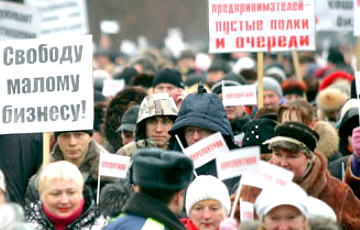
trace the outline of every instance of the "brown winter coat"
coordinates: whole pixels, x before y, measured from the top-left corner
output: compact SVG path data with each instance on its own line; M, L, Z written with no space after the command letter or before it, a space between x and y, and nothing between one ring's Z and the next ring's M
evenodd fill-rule
M327 169L327 158L315 150L315 160L309 173L299 185L306 191L308 195L318 198L328 204L336 213L338 222L342 225L343 229L351 230L355 230L359 229L360 223L360 201L354 194L349 186L332 176ZM247 186L242 189L241 197L244 201L255 202L257 196L261 191L257 188Z
M357 197L360 199L360 178L355 176L352 172L351 168L351 164L353 157L354 156L350 156L348 159L347 164L345 176L345 181L349 186Z

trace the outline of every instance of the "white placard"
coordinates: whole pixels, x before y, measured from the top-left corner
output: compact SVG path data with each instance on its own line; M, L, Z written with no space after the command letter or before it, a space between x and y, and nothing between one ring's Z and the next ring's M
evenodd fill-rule
M86 2L85 0L40 0L26 0L23 2L27 5L34 6L38 7L42 9L42 13L41 36L56 35L73 35L88 34L89 32L88 20Z
M216 158L217 173L219 180L224 180L242 175L244 172L255 171L258 169L258 163L260 160L260 149L257 145L253 147L248 147L235 150L229 152L225 154L218 154Z
M359 37L360 35L360 1L358 0L353 0L353 4L354 8L353 12L354 12L353 16L355 17L353 19L354 23L354 28L353 26L354 36L355 36Z
M234 136L234 139L236 143L240 146L242 146L242 144L243 138L245 134L243 132L239 134Z
M48 132L93 129L93 100L92 69L92 35L87 35L44 39L0 41L0 67L1 71L0 86L0 134L15 133Z
M225 141L220 132L215 133L203 139L188 147L183 150L185 155L186 155L193 160L195 170L197 168L198 168L216 158L217 153L221 153L220 154L229 152L228 146L227 146Z
M127 156L123 156L115 154L104 153L100 153L99 171L99 175L101 176L105 176L121 178L126 178L126 175L129 168L131 158Z
M353 28L353 0L320 0L322 1L316 0L316 31L351 31Z
M250 202L242 201L244 200L240 199L240 218L241 222L249 221L253 221L254 219L254 204Z
M120 25L117 21L113 20L104 20L100 22L100 28L103 33L110 34L116 34L120 32Z
M355 81L356 93L357 97L355 98L358 98L360 94L360 72L356 71L355 74Z
M245 172L242 176L240 182L243 185L248 185L260 188L264 188L270 186L280 186L284 187L289 183L292 181L294 175L293 172L271 164L264 161L260 161L258 164L258 171L252 172Z
M26 6L19 4L7 2L0 2L0 40L17 39L32 39L38 37L40 33L41 19L42 14L40 9L34 7Z
M242 85L240 86L223 86L222 89L222 95L223 105L226 106L248 105L257 105L256 85Z
M125 83L124 79L117 80L115 79L104 79L103 86L102 94L105 96L114 96L123 89L124 89L125 85Z
M245 52L262 52L298 50L315 50L315 7L314 0L305 0L301 1L287 0L274 0L270 1L266 0L209 0L209 53L216 53Z

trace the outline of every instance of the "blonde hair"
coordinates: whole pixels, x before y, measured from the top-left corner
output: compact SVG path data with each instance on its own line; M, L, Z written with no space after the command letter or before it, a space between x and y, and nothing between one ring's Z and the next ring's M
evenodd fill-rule
M71 180L78 184L81 188L82 189L84 184L84 180L81 173L77 167L77 166L69 162L65 161L56 161L58 162L51 163L45 166L42 170L39 177L37 183L40 196L44 190L55 180L60 180L69 181Z

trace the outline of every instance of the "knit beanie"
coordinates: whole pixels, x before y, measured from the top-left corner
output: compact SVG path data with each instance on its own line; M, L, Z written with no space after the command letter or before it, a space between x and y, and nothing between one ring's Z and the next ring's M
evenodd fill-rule
M215 177L210 175L201 175L196 178L189 186L186 193L186 197L185 206L187 214L189 216L190 211L195 204L201 201L211 199L219 201L225 210L227 215L230 213L230 207L231 207L229 194L226 185L222 181Z
M184 83L182 82L182 78L181 74L178 70L174 69L167 68L160 70L157 72L153 82L153 87L155 88L158 84L165 83L171 84L175 86L180 88L184 88Z
M58 136L63 133L72 132L83 132L89 134L91 137L93 133L93 130L73 130L71 131L65 131L55 132L55 140L57 140Z
M281 87L278 81L271 77L264 77L263 80L263 89L264 91L269 90L274 91L281 99L283 96L283 92ZM258 82L257 80L255 84L258 89Z

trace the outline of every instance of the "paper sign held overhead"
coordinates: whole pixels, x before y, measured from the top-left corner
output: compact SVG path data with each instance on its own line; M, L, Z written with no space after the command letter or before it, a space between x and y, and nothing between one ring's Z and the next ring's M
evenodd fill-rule
M351 31L353 28L353 23L354 11L353 2L358 0L320 0L322 1L316 0L316 31Z
M254 85L242 85L240 86L223 86L222 89L222 95L223 105L226 106L248 105L257 105L257 101L256 86Z
M123 89L124 89L125 85L125 83L124 79L119 80L111 79L105 79L104 81L102 94L105 96L114 96Z
M240 183L243 185L248 185L260 188L264 188L270 186L279 186L284 187L293 180L294 173L290 171L277 166L276 166L264 161L260 161L258 164L258 171L250 172L246 172L242 175Z
M0 129L0 134L15 133L27 133L93 129L93 98L92 71L92 35L77 36L42 39L18 40L0 41L0 67L2 74L0 81Z
M186 155L193 160L194 166L195 169L200 167L205 164L215 159L217 154L220 154L229 152L228 146L227 145L220 132L215 133L203 139L188 147L183 150L185 155Z
M315 7L314 0L270 0L254 0L250 1L246 0L209 0L209 53L216 53L243 52L262 52L298 50L315 50Z
M130 157L126 156L123 156L115 154L104 153L100 153L99 171L99 175L101 176L105 176L121 178L126 178L126 175L129 168L130 162Z
M257 146L253 147L243 148L231 151L225 154L218 154L216 158L217 174L219 179L222 180L240 176L245 172L252 171L256 171L258 168L258 163L260 160L260 148Z
M354 25L353 29L354 35L355 36L359 37L360 35L360 1L356 0L352 0L354 1L354 5L353 14Z

